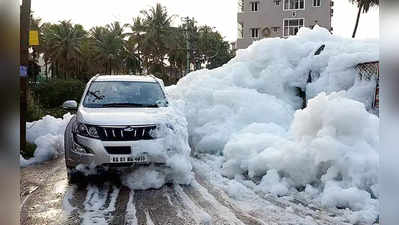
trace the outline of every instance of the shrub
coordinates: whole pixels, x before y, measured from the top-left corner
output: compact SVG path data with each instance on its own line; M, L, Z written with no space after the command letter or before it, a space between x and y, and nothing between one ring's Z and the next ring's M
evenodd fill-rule
M45 108L56 108L61 106L64 101L69 100L74 100L79 101L84 91L85 85L82 81L78 80L51 80L47 81L41 82L38 86L34 88L34 93L39 101L38 103Z
M67 110L66 110L60 107L55 107L57 108L46 108L42 109L41 113L41 117L40 118L44 117L46 115L50 115L57 118L62 118L64 114L69 113L67 112L72 112Z
M27 89L27 108L26 119L29 123L29 121L34 121L40 119L42 116L41 112L41 108L39 104L36 104L33 97L32 92L30 89Z
M36 145L32 143L26 142L25 151L21 151L21 155L26 159L32 158L34 155L34 153L37 147Z

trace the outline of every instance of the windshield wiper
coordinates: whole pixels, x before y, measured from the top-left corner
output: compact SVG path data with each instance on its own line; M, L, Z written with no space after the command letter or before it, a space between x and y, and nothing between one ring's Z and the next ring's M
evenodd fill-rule
M158 107L158 105L154 104L147 104L131 103L111 103L107 104L104 104L101 106L106 107L127 107L131 106L142 107Z
M89 94L95 97L96 99L94 100L102 100L105 96L104 95L100 96L97 95L97 92L99 91L92 92L94 91L88 91L88 95Z

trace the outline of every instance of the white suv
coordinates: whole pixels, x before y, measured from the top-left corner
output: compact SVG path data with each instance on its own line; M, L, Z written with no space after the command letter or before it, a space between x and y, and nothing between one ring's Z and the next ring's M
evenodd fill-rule
M83 176L82 168L92 169L116 167L132 167L146 165L164 165L166 160L164 152L168 150L163 142L163 137L157 132L163 124L171 128L171 125L165 123L167 114L164 113L168 105L162 81L152 76L114 75L110 76L95 76L88 82L79 105L73 100L66 101L62 107L66 109L77 109L77 113L70 121L65 132L65 158L69 182L73 183Z

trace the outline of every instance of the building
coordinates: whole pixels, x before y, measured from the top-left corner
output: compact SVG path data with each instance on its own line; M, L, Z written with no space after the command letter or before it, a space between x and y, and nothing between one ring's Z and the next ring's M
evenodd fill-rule
M238 0L239 10L237 18L238 26L238 40L232 45L236 49L241 49L246 48L255 40L272 37L286 37L296 35L299 29L304 26L312 28L316 24L329 30L332 31L331 22L331 18L333 14L333 0Z

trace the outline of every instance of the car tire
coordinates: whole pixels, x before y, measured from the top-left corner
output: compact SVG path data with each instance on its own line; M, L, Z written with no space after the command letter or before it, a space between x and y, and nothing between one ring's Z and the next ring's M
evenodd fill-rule
M72 185L75 184L80 184L85 180L84 177L85 177L83 173L74 169L68 168L67 171L67 178L68 184Z

